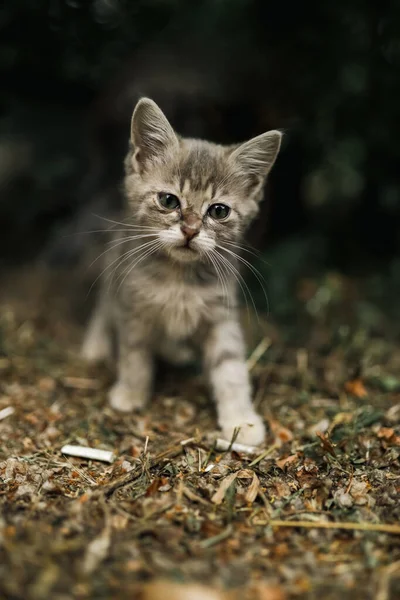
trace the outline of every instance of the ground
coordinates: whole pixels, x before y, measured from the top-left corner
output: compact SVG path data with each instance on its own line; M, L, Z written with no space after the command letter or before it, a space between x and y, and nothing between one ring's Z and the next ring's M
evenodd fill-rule
M16 600L129 599L173 599L196 600L195 592L187 586L192 582L206 583L219 592L214 598L273 600L301 598L394 600L400 596L400 378L400 343L393 327L362 304L362 323L358 316L359 301L352 283L337 275L326 275L322 280L305 279L297 285L298 316L288 324L274 322L274 313L251 326L245 315L256 404L268 428L267 444L254 454L216 449L216 418L201 377L193 372L167 372L160 376L151 406L143 415L117 415L107 406L106 393L114 374L107 366L87 367L77 355L83 328L75 313L80 293L65 277L28 272L3 278L0 320L0 410L12 407L0 420L0 598ZM64 456L60 448L68 443L113 451L116 460L111 464ZM174 581L183 587L169 588L145 587L147 581Z

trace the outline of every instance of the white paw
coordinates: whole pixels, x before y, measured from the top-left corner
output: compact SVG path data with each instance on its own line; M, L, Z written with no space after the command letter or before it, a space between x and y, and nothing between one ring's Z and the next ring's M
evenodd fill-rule
M239 433L235 441L239 443L251 446L257 446L263 443L265 439L265 427L262 418L254 412L246 416L221 424L223 436L226 440L230 442L236 429L240 428Z
M141 409L147 404L147 398L140 395L136 392L122 383L118 382L110 389L108 396L111 407L118 411L126 413Z
M99 337L88 335L84 340L81 349L81 357L85 360L89 362L100 362L111 358L112 354L111 342L109 338L105 336Z

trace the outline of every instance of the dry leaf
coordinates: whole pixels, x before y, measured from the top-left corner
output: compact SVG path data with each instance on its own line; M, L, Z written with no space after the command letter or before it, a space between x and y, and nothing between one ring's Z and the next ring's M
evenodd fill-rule
M145 493L146 497L151 496L153 496L159 489L162 484L161 478L155 478L150 484L147 489Z
M284 427L277 421L273 419L269 419L269 424L271 431L275 437L275 444L279 444L285 443L292 440L293 436L292 432L288 429Z
M365 481L353 481L351 486L349 492L354 501L355 504L360 506L368 504L368 492L370 491L371 487L369 483Z
M221 504L225 496L225 494L228 489L233 482L237 477L239 472L235 472L224 478L220 485L219 489L217 491L212 497L211 499L213 503L218 505Z
M258 477L254 471L253 475L253 479L249 487L246 492L245 497L245 501L250 504L252 504L255 500L256 499L259 492L260 486L260 482Z
M382 445L386 448L389 446L400 446L400 436L396 434L395 429L386 427L381 427L377 433L377 437L382 440Z
M333 456L336 457L336 453L335 448L331 441L330 441L326 435L320 432L316 432L316 435L320 438L321 442L321 444L324 450Z
M361 379L360 378L356 378L345 383L345 390L350 394L357 398L362 398L367 397L368 393Z
M253 477L254 471L253 471L250 469L242 469L238 472L237 477L240 479L252 479Z
M378 432L377 434L378 438L383 438L387 440L390 440L395 434L395 432L393 428L381 427Z
M284 458L275 461L276 465L281 469L284 470L284 468L289 466L298 461L299 457L298 453L292 455L290 455Z

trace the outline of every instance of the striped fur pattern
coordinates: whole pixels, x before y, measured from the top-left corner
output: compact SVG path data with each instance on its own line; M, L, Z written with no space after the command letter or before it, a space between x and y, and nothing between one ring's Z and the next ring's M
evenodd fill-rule
M109 394L110 403L117 410L127 412L144 408L151 397L154 361L158 356L177 364L201 357L217 410L218 422L226 439L230 440L235 428L240 428L238 442L254 445L262 443L264 436L263 422L252 406L251 387L245 361L245 347L238 319L237 261L236 252L246 228L257 213L265 179L279 151L281 136L279 131L271 131L236 147L224 147L201 140L179 138L157 104L148 99L141 99L137 105L132 118L131 147L125 161L125 212L114 226L108 249L104 252L105 262L100 296L83 344L83 356L92 361L110 357L112 335L116 334L118 353L118 377Z

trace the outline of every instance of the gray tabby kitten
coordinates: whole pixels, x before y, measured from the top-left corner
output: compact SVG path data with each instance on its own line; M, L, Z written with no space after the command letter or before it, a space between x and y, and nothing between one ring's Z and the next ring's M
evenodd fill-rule
M114 231L114 246L104 253L107 259L100 296L83 345L83 356L89 360L101 360L110 357L113 330L118 335L118 380L109 392L111 407L126 412L144 408L151 395L154 359L158 356L175 363L184 363L200 355L216 404L219 424L226 439L230 440L235 429L239 427L238 441L255 446L263 442L265 434L263 422L252 406L250 382L245 360L245 347L238 319L237 296L237 260L234 252L251 220L256 216L266 177L274 163L280 147L281 135L280 131L269 131L241 145L226 147L195 139L183 139L176 134L162 111L152 100L144 98L139 101L133 113L131 129L131 147L125 161L126 175L124 185L126 202L125 215ZM113 272L108 282L106 275Z

